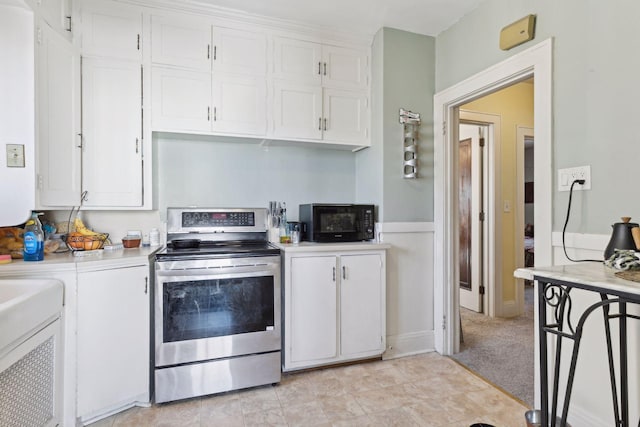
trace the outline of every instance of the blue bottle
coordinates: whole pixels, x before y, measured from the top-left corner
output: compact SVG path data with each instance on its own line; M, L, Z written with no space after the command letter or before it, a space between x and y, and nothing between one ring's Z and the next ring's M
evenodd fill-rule
M31 217L26 223L24 235L24 244L23 255L24 261L42 261L44 258L44 235L41 223L38 218L38 213L33 212Z

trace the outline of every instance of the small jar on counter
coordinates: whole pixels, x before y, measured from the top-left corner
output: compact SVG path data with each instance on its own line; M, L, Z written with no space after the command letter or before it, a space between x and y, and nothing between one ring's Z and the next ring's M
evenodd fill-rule
M152 228L149 234L149 240L150 246L159 246L160 244L160 239L159 230L156 228Z

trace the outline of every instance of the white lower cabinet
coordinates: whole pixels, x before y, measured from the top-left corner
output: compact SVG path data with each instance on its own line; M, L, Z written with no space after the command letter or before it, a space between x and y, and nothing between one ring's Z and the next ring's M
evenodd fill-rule
M385 351L385 288L385 250L328 253L298 252L288 253L285 249L284 276L284 355L283 370L287 371L379 356Z
M95 271L78 271L77 289L77 415L83 424L134 404L149 403L150 320L149 273L148 265L139 266Z

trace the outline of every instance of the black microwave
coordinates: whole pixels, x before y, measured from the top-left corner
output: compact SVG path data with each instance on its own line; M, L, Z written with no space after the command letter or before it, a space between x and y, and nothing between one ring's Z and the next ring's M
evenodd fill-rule
M351 242L373 240L375 236L374 231L374 205L352 204L301 204L299 208L299 219L303 224L303 239L312 242Z

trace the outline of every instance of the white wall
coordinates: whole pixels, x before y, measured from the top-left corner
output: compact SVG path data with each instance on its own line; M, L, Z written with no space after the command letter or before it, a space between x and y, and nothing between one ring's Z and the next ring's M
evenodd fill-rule
M433 299L434 277L433 261L434 227L433 223L406 222L408 223L380 223L379 239L393 246L387 252L387 350L383 356L387 359L434 350L434 334Z
M27 220L35 204L35 156L34 152L35 142L34 71L33 12L23 7L0 4L0 207L0 226L17 225ZM7 167L6 144L24 144L25 168Z

